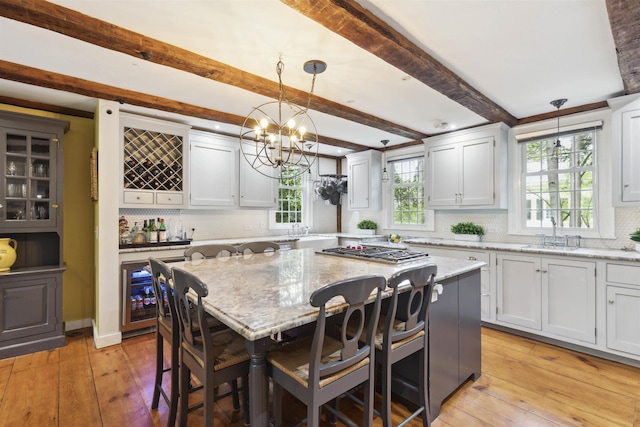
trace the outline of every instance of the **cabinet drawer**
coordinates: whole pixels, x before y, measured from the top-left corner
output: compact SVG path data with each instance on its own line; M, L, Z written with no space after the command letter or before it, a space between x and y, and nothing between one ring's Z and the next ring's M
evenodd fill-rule
M623 284L636 285L640 285L640 267L618 264L607 264L607 269L606 278L607 282L619 283Z
M166 205L183 205L183 193L157 193L156 198L156 203Z
M132 191L123 191L124 201L125 204L154 204L154 192Z

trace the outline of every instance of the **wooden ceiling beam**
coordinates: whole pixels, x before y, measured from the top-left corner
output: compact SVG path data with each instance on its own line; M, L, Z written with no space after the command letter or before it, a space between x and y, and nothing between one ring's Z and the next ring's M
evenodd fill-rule
M115 87L60 74L25 66L20 64L0 60L0 78L41 87L73 93L93 98L116 101L122 104L127 104L199 118L234 125L241 127L246 117L226 113L160 97ZM368 150L370 147L319 135L317 140L323 144L360 151Z
M618 63L624 87L625 94L632 94L640 92L640 37L639 33L640 23L640 2L637 0L606 0L606 4L611 28L615 46Z
M244 71L212 59L89 16L67 8L42 0L26 0L18 2L14 0L0 0L0 16L43 28L111 50L119 52L226 84L232 85L277 100L279 92L278 83ZM311 108L315 110L407 138L418 139L424 137L422 133L406 127L345 106L329 100L314 96L311 101ZM292 102L301 105L307 105L308 93L294 88L286 87L287 95Z
M50 104L4 96L0 96L0 103L21 107L51 112L71 116L92 119L94 119L94 113L76 109L58 106Z
M376 56L493 123L503 122L511 126L517 124L517 119L501 107L492 101L389 25L353 0L279 0L292 8Z

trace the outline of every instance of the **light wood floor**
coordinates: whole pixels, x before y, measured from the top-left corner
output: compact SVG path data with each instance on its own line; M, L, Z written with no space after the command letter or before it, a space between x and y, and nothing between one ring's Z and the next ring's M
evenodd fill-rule
M468 382L444 404L440 415L432 426L640 426L640 369L635 368L574 352L490 329L482 328L482 376L475 382ZM155 343L153 334L126 339L122 344L99 350L95 349L89 330L70 333L63 348L19 357L0 360L0 426L115 426L160 426L166 424L167 411L163 401L158 410L150 410L153 381ZM216 404L216 426L243 427L241 414L232 411L230 400ZM303 412L304 408L292 400L286 405L292 419ZM189 425L202 425L201 412L190 413ZM399 416L407 412L403 406L395 404L394 411Z

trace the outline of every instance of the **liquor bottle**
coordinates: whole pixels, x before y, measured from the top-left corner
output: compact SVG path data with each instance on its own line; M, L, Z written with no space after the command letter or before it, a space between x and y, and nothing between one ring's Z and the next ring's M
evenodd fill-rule
M154 219L150 219L149 230L149 243L157 243L158 241L158 232L155 221Z
M164 222L164 218L159 218L160 224L158 230L158 241L161 242L166 242L167 240L167 233L166 226Z
M143 308L146 308L150 306L151 302L151 297L149 289L149 287L145 287L144 290L145 294L144 295L143 304Z

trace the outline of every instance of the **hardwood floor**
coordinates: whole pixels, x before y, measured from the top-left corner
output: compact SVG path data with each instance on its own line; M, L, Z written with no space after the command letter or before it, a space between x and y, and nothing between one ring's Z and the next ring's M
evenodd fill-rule
M489 329L482 328L482 376L475 382L467 382L444 404L440 415L432 426L640 426L640 369L631 367ZM0 426L165 426L168 410L162 401L158 410L150 410L153 381L155 342L154 333L124 340L123 344L95 350L89 329L68 334L66 345L60 349L0 360ZM216 405L216 426L243 427L241 414L232 410L230 400L226 399ZM305 409L292 399L287 405L290 418L295 420ZM189 425L202 425L201 410L190 414ZM408 413L402 405L396 404L393 412L399 416ZM358 409L354 407L350 410L356 415ZM411 426L421 425L416 420Z

